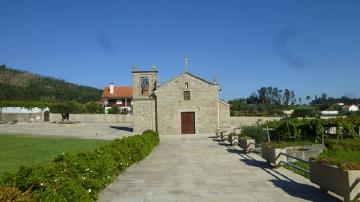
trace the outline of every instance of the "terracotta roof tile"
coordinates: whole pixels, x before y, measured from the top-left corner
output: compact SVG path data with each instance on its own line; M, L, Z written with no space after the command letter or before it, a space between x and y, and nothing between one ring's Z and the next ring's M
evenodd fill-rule
M112 94L110 94L109 87L105 87L103 91L102 96L104 98L132 98L133 96L133 90L131 86L115 86L114 89L114 93Z

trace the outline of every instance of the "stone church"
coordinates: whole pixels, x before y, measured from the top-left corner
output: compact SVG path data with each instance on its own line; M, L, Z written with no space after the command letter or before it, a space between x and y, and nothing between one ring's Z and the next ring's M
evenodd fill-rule
M218 83L207 81L186 71L180 75L160 85L157 76L158 71L154 68L145 72L137 69L132 69L133 89L133 110L134 132L140 133L147 129L151 129L159 132L159 134L167 134L169 135L184 134L213 133L217 128L224 128L230 116L230 105L220 100L218 94L222 91Z

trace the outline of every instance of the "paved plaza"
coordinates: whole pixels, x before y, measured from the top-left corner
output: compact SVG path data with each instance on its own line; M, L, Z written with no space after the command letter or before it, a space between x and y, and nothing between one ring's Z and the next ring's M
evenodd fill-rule
M242 201L246 202L257 201L271 202L288 201L321 201L328 202L337 201L339 200L327 194L320 192L317 186L309 182L309 180L291 172L283 168L273 169L269 166L256 154L243 154L238 146L234 147L227 146L210 135L178 135L174 136L166 135L161 135L161 142L147 158L141 162L130 167L100 194L98 201L103 202L115 202L121 201L136 202L146 202L150 201L159 202L164 201L168 202L175 201L200 201L204 202L219 201Z
M32 123L20 122L15 124L0 124L0 134L26 134L33 135L56 136L60 136L81 138L92 139L104 139L111 140L116 138L120 138L132 134L130 127L124 127L117 123L84 123L66 124L48 123L44 122L38 123Z

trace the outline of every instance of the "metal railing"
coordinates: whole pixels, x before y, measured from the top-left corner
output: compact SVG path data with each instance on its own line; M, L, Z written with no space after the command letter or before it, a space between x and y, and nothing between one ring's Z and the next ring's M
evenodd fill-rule
M290 162L284 161L280 161L280 164L284 164L292 167L305 173L310 174L310 171L302 168L298 166L293 164ZM301 162L305 163L309 165L309 161L307 161L303 159L296 157L290 155L285 153L281 152L278 156L277 158L281 156L282 155L287 157L298 161ZM225 131L219 131L216 133L216 137L218 137L222 140L220 141L225 141L228 137L228 136L232 134L225 133L227 132ZM232 137L232 142L230 142L231 146L237 139L238 141L238 137L235 134L233 138ZM259 148L260 144L256 144L255 147L256 148ZM255 148L255 153L257 151Z
M281 161L280 164L282 163L290 166L296 169L306 173L308 174L311 172L308 170L306 170L300 167L289 162ZM309 161L307 161L303 159L295 157L285 153L282 152L278 155L280 156L282 155L292 159L294 159L301 162L308 164L309 164Z

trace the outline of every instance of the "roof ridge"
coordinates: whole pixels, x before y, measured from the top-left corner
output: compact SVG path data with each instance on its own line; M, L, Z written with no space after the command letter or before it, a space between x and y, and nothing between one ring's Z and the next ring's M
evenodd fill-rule
M188 74L188 75L200 80L209 84L214 85L218 85L220 84L216 84L212 82L206 81L208 80L203 79L200 77L193 74L189 72L184 72L180 74L165 82L160 85L160 87L167 84L168 83L183 75Z

